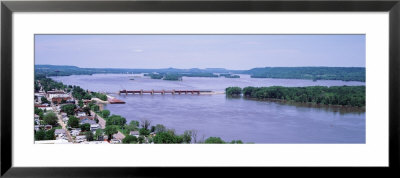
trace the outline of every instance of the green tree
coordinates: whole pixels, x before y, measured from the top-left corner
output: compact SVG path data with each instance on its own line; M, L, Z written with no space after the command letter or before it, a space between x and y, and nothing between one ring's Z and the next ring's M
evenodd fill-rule
M117 115L113 115L109 117L108 117L106 121L106 125L116 125L120 127L121 128L125 125L127 121L126 120L124 117Z
M63 105L61 108L61 110L67 114L69 116L71 116L75 114L76 105L74 104L66 104L68 105Z
M92 111L97 112L99 111L99 106L98 105L94 105L90 107Z
M145 142L145 140L144 136L139 136L138 139L138 143L141 144Z
M168 132L163 132L157 133L157 135L153 137L153 141L155 144L172 143L182 143L182 141L183 141L181 137L175 135L173 131L166 131Z
M89 93L78 86L73 86L72 93L73 97L74 97L79 100L86 99L90 100L91 99L91 95L89 94L87 94Z
M69 126L72 128L78 128L79 126L79 122L80 122L79 118L73 117L75 116L70 116L67 124Z
M240 140L233 140L229 143L234 144L242 144L244 143Z
M35 80L34 87L34 91L37 92L40 90L40 87L36 81Z
M166 132L167 130L165 126L161 124L157 124L155 127L155 132L158 133L162 132Z
M153 141L152 137L147 137L148 143L152 143Z
M110 113L110 111L108 110L102 110L101 113L102 117L107 118L109 117Z
M44 115L43 119L45 123L46 123L53 126L57 124L57 122L58 118L54 112L49 112L45 115Z
M147 131L150 125L151 125L151 121L149 120L142 120L141 123L141 127L146 129Z
M103 136L104 132L102 129L97 129L95 133L94 138L97 140L99 140L100 137Z
M122 140L122 143L137 143L138 141L137 137L136 136L128 135Z
M108 140L111 140L113 134L114 134L118 133L118 129L117 126L113 125L108 125L104 130L104 132L107 136L108 134Z
M142 136L148 136L150 133L150 131L144 128L140 128L142 129L139 129L139 134Z
M84 104L82 100L79 100L78 102L78 106L81 108L85 107L84 106Z
M92 132L91 131L87 131L85 134L87 141L93 141L94 140L94 136Z
M219 144L226 143L219 137L210 137L206 139L205 142L206 143L212 143L215 144L213 143Z
M45 140L55 140L55 136L54 132L55 134L55 129L51 129L45 132Z
M46 134L44 130L39 130L35 132L35 140L45 140Z
M188 130L184 131L184 134L182 135L183 143L191 143L191 141L192 131Z
M107 101L108 97L107 99L107 95L99 93L98 93L97 97L102 100L105 101Z
M78 127L80 127L82 132L86 131L90 131L90 124L88 123L84 123L86 124L82 124Z
M99 123L99 121L97 117L97 115L95 115L94 120L97 122L95 123Z
M36 107L34 109L35 115L36 113L39 117L39 119L43 119L44 115L44 111L43 110Z
M241 92L242 94L242 89L239 87L229 87L227 88L226 89L226 95L229 96L240 96Z
M131 121L127 126L126 124L125 128L127 131L127 132L139 130L138 129L139 122L137 121L133 121L135 120Z
M128 124L134 126L139 127L139 121L133 120Z
M41 97L41 101L42 103L46 103L50 104L50 103L47 99L46 97Z
M86 115L91 116L90 111L91 109L88 107L83 107L83 112L87 113L86 114Z

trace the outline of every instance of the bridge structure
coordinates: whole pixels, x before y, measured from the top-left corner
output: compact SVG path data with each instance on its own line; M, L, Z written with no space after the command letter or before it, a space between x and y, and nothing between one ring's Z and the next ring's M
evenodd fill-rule
M163 94L161 95L168 94L187 94L200 94L200 92L211 92L209 91L191 90L156 90L152 89L154 90L121 90L120 89L119 94L127 94L125 95L132 94L152 94L150 95L157 94Z

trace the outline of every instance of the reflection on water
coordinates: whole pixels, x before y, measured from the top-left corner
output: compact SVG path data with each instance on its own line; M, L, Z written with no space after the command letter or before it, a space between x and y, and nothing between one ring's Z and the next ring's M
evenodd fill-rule
M228 98L223 95L159 95L123 95L111 94L127 103L125 104L107 105L106 108L113 114L123 115L128 121L147 119L151 121L152 125L161 124L173 129L179 134L187 130L193 129L198 131L198 140L212 136L220 137L227 141L240 139L245 142L266 143L365 143L365 112L352 108L293 103L278 101L259 101L242 98ZM115 92L122 89L192 89L221 91L230 86L272 86L276 85L285 86L306 86L319 85L323 86L348 85L366 85L362 82L322 81L315 82L308 80L282 79L254 79L247 76L237 79L213 78L190 78L184 77L183 81L168 81L143 78L135 78L135 80L128 80L131 75L103 74L102 75L54 77L52 78L70 85L78 85L86 89L97 91L106 91Z
M319 109L322 111L329 112L337 112L341 114L356 113L360 114L365 113L365 107L357 107L345 106L333 105L329 105L310 103L301 103L290 101L281 100L275 99L266 99L260 100L251 98L247 98L245 97L244 99L255 101L276 102L274 103L285 105L290 105L298 107L318 108ZM227 100L232 99L240 99L240 97L227 97Z

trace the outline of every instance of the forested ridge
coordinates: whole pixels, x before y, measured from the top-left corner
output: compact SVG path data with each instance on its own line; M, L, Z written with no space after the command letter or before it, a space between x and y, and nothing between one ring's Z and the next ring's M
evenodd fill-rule
M256 68L249 70L244 73L250 74L252 78L276 78L297 79L323 80L333 80L354 81L358 81L365 82L365 67L267 67L263 68Z
M146 73L150 75L157 73L164 76L167 74L172 76L167 77L167 80L176 80L183 76L190 77L213 77L224 76L227 78L239 78L239 75L231 75L234 74L246 74L251 75L252 78L273 78L296 79L321 80L332 80L355 81L365 82L365 67L273 67L255 68L248 70L231 70L220 68L212 68L200 69L196 68L186 69L169 68L159 69L133 69L111 68L81 68L74 66L43 65L35 65L35 74L42 74L46 76L58 76L81 75L86 75L110 73ZM220 75L216 75L215 73L220 73Z

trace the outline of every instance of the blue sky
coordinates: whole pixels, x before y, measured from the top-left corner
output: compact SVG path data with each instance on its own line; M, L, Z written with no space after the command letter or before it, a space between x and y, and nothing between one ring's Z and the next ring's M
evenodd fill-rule
M238 69L249 69L257 67L278 67L317 66L344 67L365 67L365 35L35 35L35 64L70 65L81 67L100 68L166 68L170 67L179 68L215 68Z

